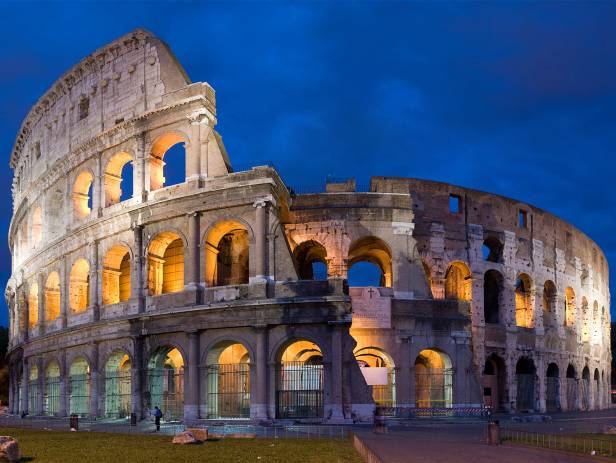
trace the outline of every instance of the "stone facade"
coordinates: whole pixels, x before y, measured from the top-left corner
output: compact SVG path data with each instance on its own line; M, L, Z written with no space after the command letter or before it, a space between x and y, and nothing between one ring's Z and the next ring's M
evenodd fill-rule
M14 269L6 289L10 320L10 411L61 416L71 413L109 418L144 417L153 405L161 405L168 419L210 419L293 420L335 423L371 421L375 407L444 408L489 406L508 411L604 408L608 403L610 368L608 267L601 249L580 231L546 212L511 199L441 183L399 178L373 177L368 191L358 191L353 181L327 184L323 192L299 195L285 185L274 168L265 165L234 173L216 126L216 93L207 83L191 83L167 46L147 32L139 29L94 52L61 77L30 111L20 130L12 153L14 213L9 234ZM167 187L165 175L168 152L178 146L184 150L185 181ZM381 278L370 287L349 287L348 270L362 262L377 268ZM316 263L325 266L326 275L316 279ZM132 166L132 182L126 178L127 166Z

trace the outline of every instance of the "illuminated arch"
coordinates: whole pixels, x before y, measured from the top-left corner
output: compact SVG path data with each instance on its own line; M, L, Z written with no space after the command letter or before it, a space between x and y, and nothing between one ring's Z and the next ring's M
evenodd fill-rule
M102 282L102 294L103 304L105 305L128 301L131 295L131 264L130 253L128 247L124 245L114 245L106 254L103 261Z
M311 280L315 279L314 265L318 263L325 265L325 278L327 278L327 252L325 247L320 243L314 240L309 240L301 243L294 249L293 254L298 270L298 275L300 280Z
M71 364L69 370L69 413L84 416L89 414L90 398L90 368L86 359L82 357L77 357Z
M415 361L415 399L417 408L430 408L434 407L445 408L451 408L453 401L453 386L452 363L450 358L447 354L435 349L425 349L420 352Z
M107 163L104 174L104 185L105 207L121 202L122 192L121 184L124 179L124 167L128 164L133 162L133 157L130 153L123 151L112 156Z
M91 211L93 174L87 170L81 172L76 179L73 186L73 195L72 193L74 210L76 217L80 218L84 218L90 215Z
M69 290L69 308L74 315L86 311L90 304L89 297L89 291L90 267L88 261L82 258L78 258L74 263L70 271Z
M39 372L38 368L36 364L31 364L28 374L28 408L29 412L33 415L37 412L37 408L39 385Z
M570 287L565 288L565 326L571 327L575 327L577 314L576 303L576 298L574 290Z
M250 238L248 229L243 223L230 219L216 223L208 232L205 244L205 281L208 286L219 286L244 284L249 282L249 248Z
M128 417L131 412L131 373L132 363L130 358L126 352L118 349L113 351L109 357L105 365L104 375L105 393L105 413L106 417L123 418Z
M42 241L43 224L42 223L42 210L40 206L35 208L32 217L31 229L32 243L32 247L36 249L39 247Z
M179 349L173 346L161 346L154 351L148 360L147 380L150 403L146 405L150 409L158 406L167 420L177 420L183 418L184 396L184 369L185 361L182 354Z
M354 355L366 379L381 379L380 384L368 384L371 386L373 399L377 406L390 407L396 407L395 365L392 358L388 353L381 349L376 347L364 347L355 351ZM382 369L384 378L386 382L382 382L382 378L372 378L369 371L370 368L378 369Z
M43 406L43 414L52 416L57 414L59 410L60 388L60 367L57 361L53 360L47 365L45 372L45 384Z
M588 301L586 297L582 297L581 307L582 327L582 342L587 343L590 341L590 314Z
M57 272L53 271L48 275L45 286L45 318L48 322L54 320L60 316L60 300L61 296L60 289L60 278Z
M350 245L348 256L348 267L349 271L356 264L360 262L367 262L376 266L380 269L381 274L380 281L378 286L392 287L392 261L391 252L388 246L382 239L372 236L367 236L357 240Z
M467 265L461 262L452 262L447 269L445 277L445 298L449 299L466 301L470 301L472 297L472 278L471 273Z
M179 133L172 132L161 135L157 138L153 144L151 149L150 164L150 190L153 191L162 188L165 184L165 180L164 169L165 163L164 159L165 155L174 145L187 142L187 138Z
M148 253L148 287L151 295L158 295L176 292L183 290L184 286L184 243L181 237L177 234L173 232L167 231L158 234L150 243Z
M532 283L530 278L526 273L522 273L516 278L515 289L515 309L516 325L520 327L530 328L533 327L533 321L532 290Z
M38 296L39 290L37 282L30 285L28 296L28 324L29 328L32 328L38 323L39 313Z

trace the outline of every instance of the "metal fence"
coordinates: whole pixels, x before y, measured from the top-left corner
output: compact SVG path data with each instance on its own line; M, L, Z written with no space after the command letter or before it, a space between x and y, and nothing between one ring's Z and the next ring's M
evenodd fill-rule
M608 439L603 439L582 435L551 434L501 428L501 441L507 443L511 443L570 452L583 453L583 454L610 457L616 457L616 442Z
M516 405L518 410L533 410L535 407L535 374L523 374L517 373L516 376L517 384Z
M32 413L36 412L37 410L38 383L38 379L33 380L28 380L28 410Z
M560 402L560 382L558 377L547 377L546 390L546 407L548 411L557 411L561 409Z
M228 418L249 418L250 414L250 364L242 363L244 364L218 364L210 365L205 368L207 391L207 417L215 419Z
M76 414L82 416L89 414L90 390L90 374L81 374L79 375L71 375L69 378L69 414Z
M428 418L460 418L487 419L491 414L491 409L484 407L458 407L454 408L450 407L386 407L378 406L375 411L377 416L384 416L388 418L403 419Z
M169 421L180 420L183 418L184 409L184 376L183 371L176 371L172 369L164 368L158 369L147 369L147 380L149 397L146 397L146 405L149 410L157 406L161 409L164 419Z
M53 415L58 413L59 409L60 387L60 377L46 377L45 380L45 385L43 405L43 413L46 415Z
M395 386L395 370L392 368L388 368L388 381L386 385L378 385L372 386L372 394L374 402L377 407L396 407Z
M131 372L125 372L107 371L105 374L105 416L113 418L125 418L130 415L131 409Z
M450 369L445 370L437 369L432 370L428 369L427 373L416 373L416 406L419 408L447 408L452 405L453 391L452 385L453 377L452 373Z
M276 401L276 409L277 417L282 419L303 418L321 418L323 414L323 365L304 364L303 362L286 362L277 368Z

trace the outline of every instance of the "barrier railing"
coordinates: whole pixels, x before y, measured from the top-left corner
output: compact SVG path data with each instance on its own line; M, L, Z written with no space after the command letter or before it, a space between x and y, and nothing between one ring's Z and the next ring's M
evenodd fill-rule
M450 407L382 407L378 406L374 414L390 418L404 419L423 418L439 418L443 417L450 418L476 418L485 419L489 418L491 412L489 408L481 407L458 407L454 408Z

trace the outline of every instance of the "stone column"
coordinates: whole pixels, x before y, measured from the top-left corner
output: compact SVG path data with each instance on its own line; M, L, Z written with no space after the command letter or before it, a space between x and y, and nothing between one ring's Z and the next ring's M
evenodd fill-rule
M41 272L37 275L38 295L38 316L39 332L39 336L44 334L46 329L45 322L46 324L45 315L45 310L44 287L45 282L44 280L44 276Z
M343 366L342 355L342 326L338 325L332 326L331 341L331 348L330 371L331 377L329 382L330 388L330 405L331 414L328 423L337 423L344 422L343 406L342 401L342 370Z
M133 337L134 355L134 362L131 368L131 404L132 412L136 415L138 420L144 417L143 412L144 412L142 404L143 390L144 363L143 356L144 340L142 336Z
M99 417L99 385L100 381L99 364L99 347L97 342L92 344L90 351L90 358L91 362L90 367L90 396L89 413L91 418ZM104 407L100 408L104 410Z
M135 145L133 167L134 167L133 174L133 197L139 202L143 202L147 201L147 193L149 189L149 184L147 187L148 182L146 182L146 166L147 158L145 154L145 142L144 135L141 134L135 137Z
M266 267L266 246L267 226L268 222L267 217L267 200L258 200L253 205L256 209L255 234L255 268L255 280L261 280L267 278Z
M92 310L92 317L93 321L98 321L100 318L99 287L99 272L98 241L94 240L90 245L91 251L90 283L90 303Z
M92 209L91 213L95 217L102 217L102 183L101 160L101 153L97 153L96 162L96 168L94 174L92 193Z
M38 380L37 378L38 385L38 389L37 393L35 415L43 415L43 405L45 386L45 375L43 359L42 357L37 358Z
M137 297L138 309L139 314L145 312L145 302L144 277L143 279L144 272L143 245L142 243L143 225L136 225L133 227L134 243L134 263L133 270L135 277L134 293Z
M185 279L187 287L198 289L200 285L200 255L200 212L193 212L188 215L188 256L186 268L187 270Z
M189 117L190 123L190 142L185 144L186 154L186 181L189 182L198 181L201 177L200 173L201 157L200 127L200 123L197 117Z
M414 400L411 399L411 384L412 380L411 375L411 355L410 351L412 340L411 336L400 338L399 342L402 344L399 350L401 358L397 359L398 364L395 368L396 390L396 406L401 407L414 407Z
M28 408L29 404L29 373L28 358L24 357L22 361L22 380L21 393L22 399L20 408L22 413L28 414L29 412Z
M250 415L253 420L268 420L268 336L268 330L267 326L257 327L256 340L256 359L251 359L251 363L256 364L256 387L251 388L251 411Z
M188 353L188 359L187 380L185 383L187 387L185 392L184 417L186 419L199 419L199 365L200 361L199 336L199 331L192 331L187 333L189 350Z
M547 381L547 368L545 360L542 355L538 355L536 360L537 360L536 374L538 383L538 407L541 414L546 412Z
M67 369L66 354L65 350L61 350L59 356L60 377L59 388L59 401L58 416L62 417L66 416L69 408L68 385L69 377Z

